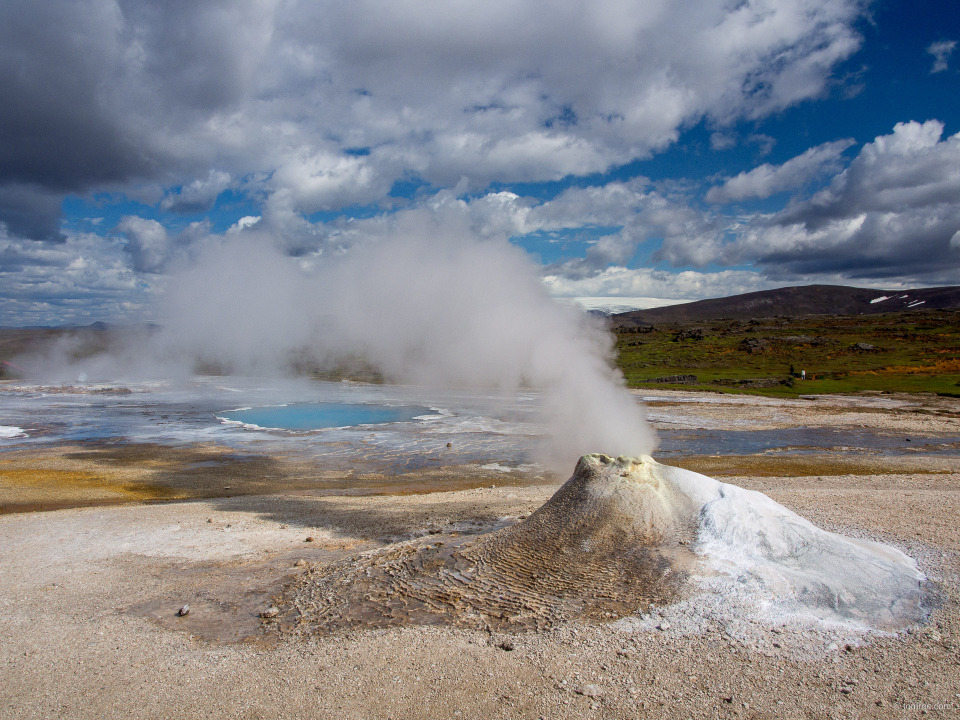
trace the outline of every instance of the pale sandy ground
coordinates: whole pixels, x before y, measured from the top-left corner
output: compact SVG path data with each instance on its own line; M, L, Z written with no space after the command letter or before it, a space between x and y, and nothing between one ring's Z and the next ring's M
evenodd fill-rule
M635 396L654 399L647 403L649 420L667 427L743 430L761 430L798 427L827 428L868 428L881 431L909 434L957 434L960 429L960 401L955 398L937 396L933 394L874 393L852 396L804 396L797 400L757 396L661 390L632 390Z
M909 634L865 637L842 629L774 626L714 613L662 609L671 626L659 631L658 620L596 624L572 622L549 632L508 637L442 627L413 627L292 641L258 633L257 614L300 567L296 561L322 562L347 557L388 543L488 531L537 508L556 486L490 488L416 496L318 497L297 493L149 505L89 508L0 516L0 718L548 718L727 717L848 718L957 717L960 704L960 528L960 465L954 456L933 459L910 458L924 473L891 463L890 474L723 477L727 481L761 490L823 527L892 543L914 556L937 587L938 600L929 622ZM801 426L816 422L906 430L915 434L960 433L957 400L884 397L866 400L732 401L688 410L691 425L728 421L761 426L773 412ZM656 393L670 402L686 403L696 395ZM185 619L174 614L184 603L192 608Z

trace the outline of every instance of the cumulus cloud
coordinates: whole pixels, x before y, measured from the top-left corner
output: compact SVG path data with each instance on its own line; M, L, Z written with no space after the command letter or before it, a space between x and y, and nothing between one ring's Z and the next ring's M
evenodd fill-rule
M218 196L231 185L231 178L229 174L218 170L210 170L206 178L198 178L183 186L177 191L168 193L160 203L160 209L189 214L204 212L212 208Z
M670 300L697 300L763 290L778 287L782 284L770 280L757 271L737 270L727 270L709 273L694 271L673 272L648 268L631 269L615 266L587 278L571 278L558 275L547 276L544 281L553 296L560 298L601 297L609 299L618 298L636 298Z
M782 223L800 219L809 225L821 224L835 218L850 218L865 212L897 212L956 204L960 188L960 175L956 172L960 158L960 133L941 141L944 125L937 119L921 123L914 121L897 123L890 135L879 136L872 142L865 144L848 168L836 176L825 189L817 193L807 202L786 210L781 217Z
M770 273L801 275L812 273L844 273L847 277L862 278L908 275L930 282L955 282L960 257L952 248L952 239L960 227L960 133L942 140L943 124L935 119L922 123L913 121L897 124L892 132L864 145L847 169L833 177L828 185L808 199L795 202L772 216L754 219L740 230L737 240L715 247L717 260L729 263L757 261Z
M839 160L842 153L855 143L851 138L826 143L809 149L802 154L776 166L766 163L748 172L742 172L738 175L725 181L723 185L711 188L706 195L706 201L713 203L727 203L755 198L764 199L777 193L800 188L815 178L839 170Z
M864 8L859 0L771 0L739 3L711 0L689 5L567 0L550 5L502 0L444 7L408 0L359 2L252 0L204 3L133 0L12 0L0 6L0 95L18 100L0 105L0 188L29 187L52 196L106 189L130 193L138 183L182 190L161 194L165 208L188 213L209 205L230 178L244 178L253 194L270 196L277 217L382 200L396 180L414 175L438 187L452 187L465 176L472 191L495 181L539 181L603 171L674 143L682 126L707 116L718 127L743 119L759 119L822 93L836 64L856 51L861 40L852 26ZM1 220L24 237L45 238L57 230L45 205L28 220L0 201Z
M647 178L639 177L627 182L616 181L600 186L576 187L568 188L554 198L531 209L525 219L528 230L549 230L590 225L597 226L613 226L624 225L633 218L638 210L655 202L658 195Z
M162 284L162 278L156 278L155 283L147 283L132 270L121 243L89 233L68 234L60 243L37 242L11 236L0 229L0 324L13 323L20 325L73 324L87 324L95 320L128 321L148 318L156 287Z
M189 260L191 252L199 252L205 242L216 241L216 237L211 235L209 221L199 221L191 223L179 233L171 235L163 225L157 221L136 216L124 216L113 230L127 239L122 249L130 256L132 268L138 272L154 274L163 272L178 261ZM237 223L237 230L256 224L256 218L246 217Z
M643 176L627 182L614 181L600 186L570 187L552 199L541 203L509 193L496 193L471 201L468 206L479 230L496 228L510 235L520 236L536 232L562 232L564 242L586 244L583 256L562 260L545 267L544 274L561 276L570 279L583 279L596 275L609 267L627 264L634 255L638 245L652 239L664 239L663 247L653 255L655 261L665 260L683 264L705 265L715 259L717 242L731 223L721 216L693 207L689 190L681 185L656 186ZM586 228L611 228L614 232L577 237L576 231Z
M931 43L927 50L928 53L934 56L934 62L930 72L932 74L947 71L949 59L958 42L945 40Z
M627 264L635 253L637 242L627 230L619 233L603 236L596 240L589 242L584 257L571 259L565 261L547 265L543 271L547 276L558 275L571 279L580 279L592 277L601 272L612 265L622 266Z
M133 267L136 271L152 273L158 272L163 268L170 250L171 241L164 226L155 220L142 218L134 216L125 216L116 227L116 231L125 235L129 239L124 248L131 256Z
M710 137L710 144L712 149L719 151L727 150L736 146L738 141L737 137L734 134L721 132L713 132Z

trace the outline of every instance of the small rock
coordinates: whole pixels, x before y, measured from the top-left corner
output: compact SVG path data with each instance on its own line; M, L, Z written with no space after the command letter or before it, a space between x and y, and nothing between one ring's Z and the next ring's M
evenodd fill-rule
M273 618L277 617L280 613L279 608L272 606L259 613L261 618Z
M665 631L670 629L671 625L668 621L664 620L657 625L657 629L662 630L660 631Z
M499 648L505 651L513 651L515 646L511 641L506 640L498 644Z
M213 519L209 518L208 518L206 522L209 523L213 523Z
M189 615L190 611L189 605L185 605L180 607L176 614L181 617Z
M853 688L850 686L845 686L840 689L841 694L850 694L853 692Z
M308 536L305 540L305 542L314 542L314 537L312 536Z
M447 448L452 448L452 443L450 442L449 441L446 445Z
M304 567L308 565L307 561L303 559L299 559L294 563L294 567Z
M592 698L600 697L603 693L603 690L598 686L594 684L589 684L577 688L575 691L577 694Z

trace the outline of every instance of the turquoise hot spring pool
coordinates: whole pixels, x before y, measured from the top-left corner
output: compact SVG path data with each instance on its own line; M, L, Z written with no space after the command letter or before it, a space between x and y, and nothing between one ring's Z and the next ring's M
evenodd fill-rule
M221 419L267 429L277 429L301 431L403 422L408 422L424 416L438 416L430 407L405 405L384 405L361 403L307 402L272 406L244 408L216 413Z

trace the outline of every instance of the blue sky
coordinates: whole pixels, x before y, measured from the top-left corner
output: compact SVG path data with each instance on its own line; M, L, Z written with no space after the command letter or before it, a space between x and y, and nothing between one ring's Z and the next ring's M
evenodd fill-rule
M591 307L642 307L796 284L829 283L891 288L960 284L960 9L954 3L839 0L640 2L555 2L548 14L536 3L311 2L252 0L224 3L12 0L0 12L0 290L0 326L150 320L170 280L212 246L247 248L250 236L292 258L329 258L372 236L389 243L389 227L409 213L456 215L470 241L510 242L528 252L551 295Z

